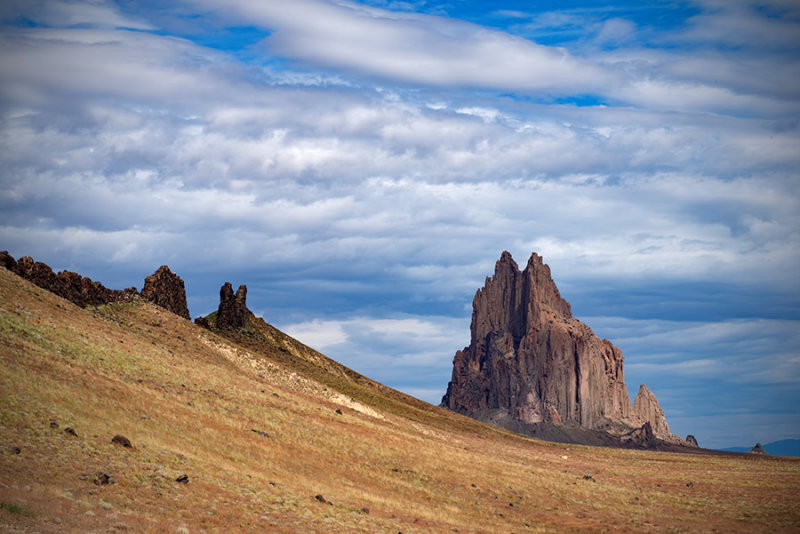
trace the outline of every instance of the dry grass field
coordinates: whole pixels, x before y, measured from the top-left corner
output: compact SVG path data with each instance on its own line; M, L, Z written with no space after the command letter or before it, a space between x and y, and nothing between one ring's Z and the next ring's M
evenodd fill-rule
M261 322L230 341L141 300L83 310L0 268L0 532L437 532L795 532L800 530L800 460L742 455L677 454L552 444L508 433L415 400L364 378ZM131 440L132 449L111 442L118 433Z

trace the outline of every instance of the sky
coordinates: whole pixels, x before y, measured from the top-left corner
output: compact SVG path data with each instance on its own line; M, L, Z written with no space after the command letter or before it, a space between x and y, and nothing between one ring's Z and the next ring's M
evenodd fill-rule
M657 395L674 433L695 435L703 447L721 448L800 437L800 4L797 0L578 1L188 0L184 1L6 0L0 6L0 248L82 274L113 288L142 287L144 277L164 263L184 279L192 317L216 310L220 285L227 281L248 286L248 307L264 319L360 373L437 405L450 377L454 352L468 344L472 298L505 249L523 266L533 251L542 255L573 314L622 349L631 399L643 382Z

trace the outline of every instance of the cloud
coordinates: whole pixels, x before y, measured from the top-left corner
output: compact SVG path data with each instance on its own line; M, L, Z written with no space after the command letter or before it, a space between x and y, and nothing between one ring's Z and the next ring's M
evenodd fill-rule
M464 86L516 89L526 92L553 91L590 91L613 82L613 74L596 65L570 55L566 50L542 46L512 35L465 22L423 14L391 11L349 2L327 2L319 0L300 0L288 5L239 0L225 5L226 16L266 26L273 32L264 43L269 53L276 53L324 68L339 69L411 83L449 87ZM218 6L213 2L201 2L205 7L217 10Z

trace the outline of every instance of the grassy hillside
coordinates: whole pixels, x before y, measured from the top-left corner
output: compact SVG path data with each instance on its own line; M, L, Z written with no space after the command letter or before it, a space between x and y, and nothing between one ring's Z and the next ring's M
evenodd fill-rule
M504 432L410 398L354 373L260 321L231 341L142 301L82 310L0 268L0 532L387 532L742 531L796 531L800 526L800 461L786 458L674 454L550 444ZM117 433L131 439L134 449L111 443ZM185 473L189 483L175 481Z

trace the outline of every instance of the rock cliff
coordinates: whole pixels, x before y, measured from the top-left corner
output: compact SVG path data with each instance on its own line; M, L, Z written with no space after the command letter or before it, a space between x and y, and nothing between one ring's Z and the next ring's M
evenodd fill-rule
M454 356L452 377L442 401L442 406L481 420L534 435L553 434L553 427L566 427L556 433L569 434L569 428L580 429L578 441L585 441L586 430L608 433L618 438L636 429L641 430L629 439L630 443L649 444L651 435L663 439L671 435L662 411L653 393L645 388L635 409L632 405L625 385L622 352L608 340L598 338L588 326L573 317L569 303L563 299L551 277L550 269L535 252L521 272L509 252L503 252L494 273L474 296L470 344Z
M141 297L178 315L187 319L191 319L188 309L184 282L179 276L171 271L168 266L163 265L153 274L145 278L144 286L141 292Z

